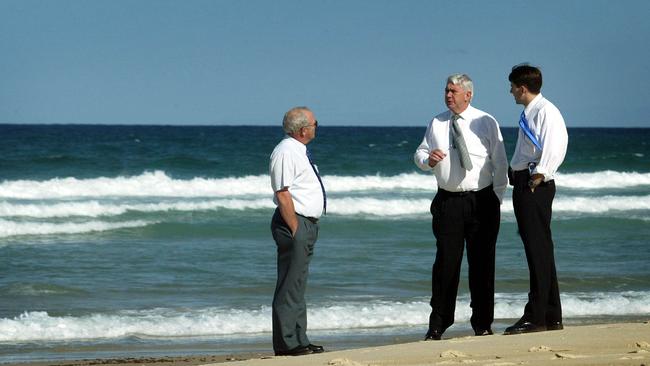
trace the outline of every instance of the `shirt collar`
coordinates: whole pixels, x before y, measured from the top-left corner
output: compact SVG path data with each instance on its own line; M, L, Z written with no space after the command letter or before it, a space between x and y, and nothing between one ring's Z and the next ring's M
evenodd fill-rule
M285 134L285 139L289 140L289 142L301 151L306 153L307 148L306 145L299 141L293 137L287 134L286 136Z
M541 93L540 93L525 107L524 112L527 116L530 113L541 100L543 97Z
M460 117L460 119L467 120L468 120L472 113L474 109L471 105L468 105L468 106L464 111L457 115L461 116ZM450 110L450 120L454 113L454 112Z

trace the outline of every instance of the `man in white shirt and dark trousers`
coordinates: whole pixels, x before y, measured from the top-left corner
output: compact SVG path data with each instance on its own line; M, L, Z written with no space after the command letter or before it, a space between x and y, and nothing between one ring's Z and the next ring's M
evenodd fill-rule
M432 308L429 320L429 328L424 340L439 340L446 329L454 323L454 314L464 248L466 244L472 310L471 323L476 335L490 335L494 314L495 249L500 222L500 204L507 185L507 160L502 137L498 123L492 116L471 106L470 102L473 96L473 82L466 74L455 74L448 77L445 92L445 101L449 110L437 115L429 124L422 142L414 154L414 162L420 169L433 172L437 180L438 190L430 208L433 232L436 239L436 256L432 271L432 295L430 304Z
M549 330L563 329L561 305L554 256L554 246L551 233L552 204L556 191L554 175L563 161L567 150L568 136L564 120L559 110L541 94L542 76L540 69L529 65L518 65L513 68L509 76L512 94L516 103L525 107L520 117L518 138L511 162L511 184L513 184L513 204L519 232L524 246L529 269L530 288L523 316L513 326L506 328L504 334L515 334Z
M287 135L275 148L271 154L269 168L276 209L272 219L271 230L277 246L277 281L272 305L273 345L276 356L296 356L324 352L323 347L312 344L307 337L307 314L305 294L310 261L312 257L319 230L319 219L326 209L326 195L317 168L312 162L306 145L315 138L318 123L313 114L307 107L296 107L286 113L283 120L283 128Z

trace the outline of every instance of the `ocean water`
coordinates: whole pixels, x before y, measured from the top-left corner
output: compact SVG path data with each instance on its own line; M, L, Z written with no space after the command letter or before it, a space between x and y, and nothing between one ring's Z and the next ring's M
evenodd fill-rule
M271 352L271 302L275 281L275 247L269 228L274 205L267 171L270 152L283 135L280 127L66 126L32 126L0 125L0 362L127 356ZM328 192L328 214L323 219L312 265L307 296L311 339L332 349L417 340L425 333L429 311L430 273L436 249L428 209L436 190L435 177L417 170L411 158L425 131L423 127L319 127L317 139L310 144ZM648 319L650 310L650 129L578 129L571 129L568 156L558 175L553 227L557 266L566 325ZM497 248L495 331L501 331L522 313L528 287L528 273L523 248L517 233L509 188L502 206L502 223ZM464 262L454 326L445 335L452 336L471 335L466 266ZM509 158L513 153L517 129L502 128Z

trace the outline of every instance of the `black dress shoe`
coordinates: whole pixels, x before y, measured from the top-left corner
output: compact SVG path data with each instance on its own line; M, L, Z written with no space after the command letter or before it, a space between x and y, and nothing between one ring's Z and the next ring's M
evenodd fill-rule
M319 345L310 344L306 347L309 348L312 352L313 353L323 353L324 351L324 347Z
M297 356L306 355L314 353L308 346L306 347L298 347L287 351L281 351L275 352L276 357L277 356Z
M551 331L556 330L561 330L563 329L563 325L561 321L557 321L553 322L548 322L546 325L547 330Z
M546 326L540 326L528 321L520 321L511 326L505 329L504 335L521 334L525 333L538 332L547 330Z
M435 340L441 340L441 337L443 332L437 329L430 329L425 336L424 340L426 341Z
M489 329L474 329L476 337L477 336L482 336L493 335L493 331L492 330L488 328Z

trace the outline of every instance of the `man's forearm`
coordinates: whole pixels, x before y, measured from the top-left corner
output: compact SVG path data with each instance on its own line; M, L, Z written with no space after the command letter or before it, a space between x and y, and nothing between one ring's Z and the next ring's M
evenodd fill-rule
M296 232L298 227L298 221L296 215L294 206L291 194L288 190L282 190L277 192L276 193L277 201L279 210L282 217L285 222L289 227L294 236Z

